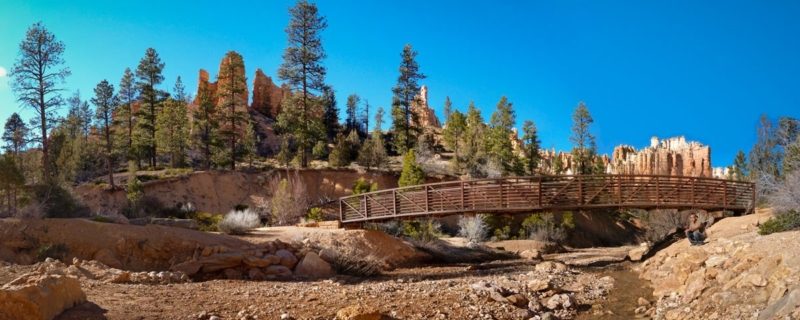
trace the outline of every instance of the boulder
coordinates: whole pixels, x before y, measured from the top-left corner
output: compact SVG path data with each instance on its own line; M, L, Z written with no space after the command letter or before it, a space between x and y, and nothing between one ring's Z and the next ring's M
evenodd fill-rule
M641 261L644 255L645 255L649 252L650 248L649 244L645 243L642 243L641 245L637 247L632 249L628 252L628 256L631 261Z
M507 302L519 308L527 308L529 301L524 295L517 293L513 294L506 297L504 298L508 301Z
M282 265L273 265L264 269L264 273L267 275L277 276L282 277L287 277L292 275L292 271L286 267Z
M275 260L280 261L280 259L273 259L278 257L271 255L267 257L262 258L254 256L245 256L243 259L244 264L248 266L260 268L266 267L275 264Z
M203 264L202 272L207 273L215 272L221 270L238 266L242 263L243 258L243 254L234 252L230 253L221 253L210 256L199 261Z
M330 264L321 259L318 254L309 251L305 256L297 265L294 270L295 275L311 278L327 278L336 274Z
M535 270L538 272L549 273L561 273L567 271L567 267L564 263L549 261L545 261L540 263L535 266Z
M52 319L64 311L86 301L86 295L82 290L79 282L76 278L60 275L25 275L9 283L0 289L0 319L15 319L19 320L36 319Z
M534 279L530 281L527 284L528 289L532 291L543 291L548 289L552 286L551 285L550 281L546 279Z
M549 298L544 305L547 309L554 310L560 308L568 309L575 306L575 301L573 297L567 294L556 294Z
M519 253L519 256L524 259L533 260L538 260L542 258L542 255L540 251L533 249L529 249L531 250L525 250Z
M266 275L264 272L257 268L251 268L248 272L248 278L252 280L260 281L266 279Z
M362 305L352 305L338 310L336 313L336 320L379 320L383 318L383 317L379 309Z
M188 261L173 266L169 269L172 271L178 271L182 272L188 276L193 276L199 272L203 265L200 261Z
M279 257L280 259L280 264L290 269L294 268L298 261L297 257L291 252L287 250L283 249L282 249L275 251L275 256Z

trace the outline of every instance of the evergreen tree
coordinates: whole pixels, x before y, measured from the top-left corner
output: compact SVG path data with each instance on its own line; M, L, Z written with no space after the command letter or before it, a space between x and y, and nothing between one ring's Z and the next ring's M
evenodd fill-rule
M741 180L746 180L748 177L748 166L745 153L740 149L734 159L733 165L730 170L732 175L734 179Z
M360 132L362 136L366 137L370 129L369 124L370 105L368 101L369 100L365 100L364 107L363 112L362 110Z
M109 183L112 189L116 188L113 175L114 171L113 136L112 137L113 115L117 103L114 94L114 87L107 80L103 80L98 84L94 90L95 96L91 100L96 107L96 112L95 116L98 121L99 127L99 131L102 135L105 146L103 154L105 158L108 172Z
M175 83L173 90L174 95L174 99L179 102L187 103L189 102L189 98L185 90L185 85L184 85L180 76L178 76Z
M383 139L381 133L375 130L369 138L364 141L358 153L358 157L357 161L360 165L365 166L368 170L372 168L381 168L386 164L387 156Z
M779 170L781 161L778 149L778 139L776 136L776 132L771 121L766 115L761 115L760 122L757 132L757 141L750 153L750 174L755 181L763 175L778 177L780 174Z
M553 170L552 170L554 175L558 175L564 172L564 163L560 154L556 154L554 159L553 162Z
M1 156L0 157L0 190L4 192L5 194L7 206L7 211L11 217L16 214L18 201L18 190L25 186L25 178L17 160L10 154L6 154Z
M255 157L257 153L257 148L258 140L257 136L255 132L254 123L248 119L245 124L244 134L242 138L242 155L247 158L249 167L253 167Z
M352 94L348 96L346 106L346 114L347 114L345 126L346 132L349 133L354 131L358 132L360 125L358 114L358 106L360 102L360 98L357 94Z
M19 157L20 152L24 150L29 141L29 129L25 123L16 112L9 117L5 123L2 139L4 143L4 149L15 158Z
M44 180L49 181L52 177L49 166L50 162L50 155L48 129L52 128L58 107L64 103L60 93L63 89L59 87L70 74L69 68L63 67L64 62L63 55L65 48L63 42L59 41L40 21L28 28L25 39L20 43L18 56L11 71L12 82L11 86L21 104L33 109L37 117L32 123L39 129L39 139L42 151L42 175Z
M158 151L163 154L168 154L170 161L170 166L174 168L181 166L185 163L185 157L188 141L188 120L186 103L169 98L164 103L157 116L156 131L156 137L159 142L158 147Z
M400 74L396 84L392 89L393 93L392 115L393 119L394 145L398 153L404 153L413 148L420 130L416 125L417 121L417 114L412 111L412 104L418 97L420 90L419 81L425 79L426 76L419 71L419 66L416 60L417 52L413 50L412 45L408 44L403 49L401 56L402 60L399 69Z
M486 127L484 120L480 112L473 102L470 102L467 113L466 120L466 130L463 136L464 162L466 168L470 174L477 173L478 168L485 163L486 151L485 137Z
M288 168L290 164L293 157L293 153L291 147L289 143L288 138L284 137L281 142L281 144L279 152L276 156L276 160L282 165L286 168Z
M326 134L327 141L334 141L335 138L340 129L339 120L339 110L336 103L335 94L333 90L330 86L325 86L323 89L322 100L324 111L322 119Z
M539 141L537 129L533 121L527 119L523 124L522 128L523 134L524 151L526 159L526 169L529 174L534 175L537 173L541 158L540 149L540 141Z
M573 158L573 172L576 174L593 174L596 170L594 163L594 159L596 155L596 149L595 138L590 132L590 125L594 122L587 108L583 102L580 102L573 115L572 135L570 139L573 144L573 148L572 152Z
M193 112L193 135L194 147L199 150L201 157L200 161L204 169L209 170L213 161L212 153L218 146L217 140L218 132L217 111L214 100L216 100L209 88L207 82L201 82L198 89L198 103L197 107Z
M511 138L516 138L513 130L516 119L512 105L505 96L498 103L495 112L491 115L489 136L487 142L489 153L493 161L500 165L504 175L513 174L519 174L521 170L521 166L518 158L514 152Z
M218 76L218 86L217 93L221 99L218 113L220 129L219 130L220 141L225 145L229 158L228 163L233 171L235 169L237 157L237 153L240 153L241 141L243 137L247 120L246 106L247 100L247 92L244 63L241 55L233 51L229 51L224 58L225 63L223 65Z
M137 136L137 143L149 158L151 168L157 166L157 153L156 124L158 112L158 107L166 94L162 91L155 87L164 80L162 73L165 65L161 60L156 50L152 48L148 48L145 53L145 56L141 59L136 71L136 84L142 106L139 110L137 116L137 128L140 132Z
M796 137L794 142L788 145L785 149L783 161L783 174L785 175L795 171L800 167L800 137Z
M284 122L284 128L292 134L299 151L300 165L306 168L308 161L308 155L317 138L313 133L317 132L321 126L320 112L315 112L319 107L319 101L313 97L313 92L323 90L325 86L324 81L326 70L321 61L326 57L321 40L321 33L327 26L326 19L319 14L317 6L305 0L300 0L289 10L290 16L290 22L286 29L288 44L283 55L283 62L278 71L279 77L298 93L299 97L291 105L284 107L284 114L288 108L297 109L289 112L292 116Z
M349 140L344 135L340 133L336 138L334 147L331 151L328 158L329 164L332 167L344 167L349 165L351 161L352 146Z
M444 105L444 116L445 120L451 119L450 118L450 117L453 111L452 110L452 103L448 95L446 98Z
M117 109L117 120L120 125L117 135L120 136L123 143L118 144L121 148L122 154L129 160L138 159L138 155L134 152L133 145L133 138L135 123L134 121L135 117L133 110L133 104L136 98L137 92L134 75L129 68L126 68L119 85L118 98L119 106Z
M278 118L277 126L280 132L291 140L295 149L296 157L300 166L307 166L307 157L306 153L309 153L318 140L325 140L326 130L322 121L316 117L307 118L300 105L303 99L301 95L298 93L287 97L282 104L284 107ZM313 99L317 102L308 106L312 108L311 115L323 113L318 99Z
M403 160L403 166L400 177L398 183L399 187L413 186L425 183L425 174L423 170L417 163L415 153L413 149L412 149L405 153Z
M443 138L445 145L448 149L453 151L453 156L452 161L457 173L461 173L464 154L464 150L463 146L464 142L464 138L467 128L466 116L457 110L450 113L448 118L446 120L446 125L443 131Z
M65 124L68 129L71 136L83 138L85 142L88 138L89 132L91 127L92 117L88 102L82 100L79 91L76 91L67 101L69 108Z

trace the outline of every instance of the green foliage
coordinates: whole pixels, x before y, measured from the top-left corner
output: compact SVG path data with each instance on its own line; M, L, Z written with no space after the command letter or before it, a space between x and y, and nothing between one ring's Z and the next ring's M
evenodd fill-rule
M748 179L748 166L745 153L740 149L734 159L733 164L731 168L731 173L734 179L742 181Z
M759 225L759 229L758 233L762 235L766 235L774 233L795 230L800 229L800 212L796 211L787 211L789 212L780 213Z
M217 227L224 217L224 215L205 212L196 212L189 215L189 217L197 222L199 230L209 232L214 232L219 231Z
M352 188L354 196L355 195L370 192L377 191L378 189L378 184L376 183L371 183L368 181L363 177L359 177L355 182Z
M324 111L322 121L325 129L326 141L333 141L340 129L339 118L339 110L337 106L334 90L328 85L325 85L322 90L322 102Z
M89 212L88 208L84 206L75 199L69 191L57 184L39 184L31 187L32 198L34 202L40 205L45 217L50 218L66 218L83 217L88 216Z
M437 221L433 219L427 219L423 220L403 221L402 226L402 234L406 237L423 242L431 242L443 236L441 229L441 224Z
M522 138L524 146L523 145L523 150L526 159L525 168L528 174L534 175L538 172L539 164L541 160L540 147L541 143L538 137L537 129L533 121L527 119L523 124L523 129L522 127L523 134Z
M135 116L132 110L132 105L136 98L136 89L134 81L134 75L129 68L126 68L119 85L119 91L117 95L118 105L116 109L114 123L115 121L114 133L118 142L116 145L120 154L124 155L126 160L133 160L136 156L133 149L133 134L135 126Z
M104 142L103 156L105 156L108 173L109 182L113 189L114 185L113 175L115 155L114 154L114 147L112 131L113 119L113 114L116 108L116 99L114 95L114 90L113 85L109 84L107 80L103 80L94 88L95 96L91 101L96 107L96 112L95 116L98 121L99 127L99 132L101 132Z
M449 113L449 116L446 121L446 125L443 131L443 138L445 146L454 152L452 161L457 173L461 173L463 160L465 156L463 147L464 141L464 135L467 129L467 119L465 115L457 110Z
M316 207L312 208L310 208L306 216L306 219L310 221L323 221L324 219L324 214L322 208Z
M136 122L137 126L134 141L135 148L139 149L141 153L149 157L151 167L157 166L157 152L156 123L161 102L166 95L166 93L156 88L164 79L162 72L165 66L155 49L149 48L145 51L145 56L141 59L136 71L136 85L140 95L139 98L142 104L136 116Z
M103 216L94 216L90 219L93 221L103 223L113 223L113 220L107 217Z
M185 155L188 149L189 139L189 127L187 110L185 102L174 100L170 98L165 101L158 115L156 123L156 138L159 142L158 147L158 151L163 154L167 154L170 159L170 164L173 168L185 165Z
M512 138L517 139L513 130L516 119L512 105L504 95L498 103L495 111L491 117L489 134L486 141L488 152L491 159L501 166L503 175L518 174L522 174L521 162L514 152L512 142Z
M204 169L209 169L213 162L212 151L219 147L218 133L219 125L217 118L217 109L215 105L214 95L211 93L208 82L200 82L198 89L198 104L192 113L193 119L192 142L194 149L199 150L200 161Z
M348 96L346 104L346 113L347 117L345 123L345 130L349 133L362 131L362 125L361 120L358 114L358 107L361 100L359 96L355 94L352 94Z
M399 69L400 74L396 84L393 88L392 113L394 140L394 148L399 153L404 153L413 148L417 140L417 135L421 129L418 126L417 114L412 111L412 104L418 97L420 90L419 81L427 77L419 71L419 66L416 60L417 53L410 44L406 44L401 54L401 63Z
M352 148L350 140L344 137L344 135L340 133L337 136L335 145L333 149L330 153L328 159L330 166L335 167L342 167L347 166L351 163L352 159Z
M21 169L18 165L18 162L11 153L7 153L4 155L0 156L0 190L7 196L7 212L11 214L16 213L17 205L17 199L20 195L20 189L22 189L25 184L25 177Z
M278 116L278 128L285 138L289 138L297 150L296 156L299 158L301 167L307 166L307 157L315 143L321 140L325 140L325 134L326 130L321 118L318 115L323 113L321 109L321 100L314 97L309 97L305 98L299 94L289 95L282 104L283 109Z
M403 187L417 185L424 183L425 179L425 174L421 167L416 163L416 157L413 149L407 152L404 156L403 161L403 167L398 183L399 187Z
M480 111L471 101L466 116L466 130L463 136L464 162L467 172L474 176L483 174L479 172L480 167L486 163L487 153L485 139L485 134L487 129Z
M54 244L44 244L38 247L36 251L36 257L37 261L43 261L49 258L56 259L62 261L64 261L66 257L69 252L69 248L65 244L61 243Z
M597 172L597 167L595 164L595 159L597 152L596 147L595 138L590 131L590 125L594 122L586 105L581 101L575 110L573 117L572 135L569 140L573 143L572 155L574 160L573 171L576 174L592 174Z
M220 144L225 148L229 158L226 162L231 168L235 170L238 155L242 154L243 142L246 133L248 121L247 106L247 85L245 75L244 61L241 55L234 51L229 51L225 56L223 61L226 62L221 68L218 77L218 83L217 94L220 98L217 115L219 127L218 131Z
M128 201L129 217L138 217L141 208L142 200L144 196L144 188L139 179L136 175L135 169L129 171L129 176L126 188L126 198Z
M284 167L288 168L291 162L293 157L293 153L290 145L288 139L284 138L282 140L279 153L276 156L276 160Z
M328 147L326 142L324 141L318 141L314 146L312 150L312 156L317 160L322 160L327 158L328 156Z
M538 213L532 214L525 218L521 225L522 230L520 234L530 238L533 238L541 241L556 242L560 241L566 238L567 233L571 230L575 228L574 216L572 212L562 212L558 219L554 213Z
M7 120L4 127L4 131L2 137L4 144L3 148L8 152L12 154L16 157L22 150L24 150L30 139L29 135L30 135L29 129L26 124L21 118L18 113L14 112Z

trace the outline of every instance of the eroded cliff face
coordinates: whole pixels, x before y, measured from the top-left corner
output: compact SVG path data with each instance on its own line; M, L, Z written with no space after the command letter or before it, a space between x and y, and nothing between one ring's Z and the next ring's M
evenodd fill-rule
M266 75L261 69L257 69L255 75L253 86L253 92L251 108L268 117L275 119L281 110L281 104L285 94L289 92L288 88L284 86L280 87L273 82L272 78Z
M660 140L656 137L651 138L650 146L637 151L633 147L624 145L615 147L612 156L611 174L646 174L705 177L712 177L710 147L694 141L688 141L682 136Z
M431 129L441 129L441 124L434 111L428 104L428 87L423 85L417 98L416 101L412 102L411 109L417 115L416 124L424 130Z

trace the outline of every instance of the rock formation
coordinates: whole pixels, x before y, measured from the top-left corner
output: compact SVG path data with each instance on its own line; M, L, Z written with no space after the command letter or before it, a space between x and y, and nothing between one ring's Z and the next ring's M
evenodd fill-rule
M651 138L650 146L637 151L633 147L624 145L615 147L612 156L611 174L649 174L664 175L710 177L712 173L710 161L710 147L694 141L687 142L683 136L660 140L656 137Z
M285 93L289 91L286 86L279 87L273 82L271 77L265 75L261 69L257 69L255 75L253 86L253 91L252 102L250 107L255 110L268 117L275 119L281 110L281 103Z
M428 96L427 87L423 85L420 90L420 93L412 104L411 109L417 116L417 121L416 125L424 129L436 128L437 129L441 128L441 124L434 111L428 104Z

